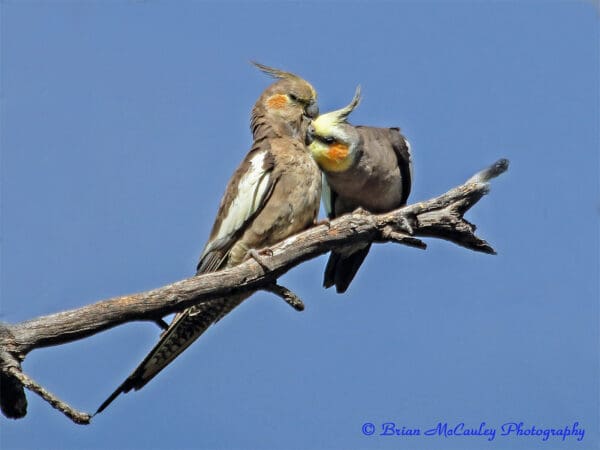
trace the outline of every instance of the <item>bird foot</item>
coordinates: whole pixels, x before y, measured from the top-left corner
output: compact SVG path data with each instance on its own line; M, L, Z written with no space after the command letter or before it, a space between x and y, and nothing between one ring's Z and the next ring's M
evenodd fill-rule
M405 245L425 250L427 246L424 242L419 239L413 237L400 232L395 231L389 226L387 226L380 232L384 242L394 242Z
M274 254L270 248L266 248L258 251L255 249L248 249L247 255L251 257L266 271L271 271L273 270L268 263L264 260L263 256L271 256Z
M406 217L402 216L399 221L399 225L400 227L411 235L415 234L414 233L414 231L409 221Z

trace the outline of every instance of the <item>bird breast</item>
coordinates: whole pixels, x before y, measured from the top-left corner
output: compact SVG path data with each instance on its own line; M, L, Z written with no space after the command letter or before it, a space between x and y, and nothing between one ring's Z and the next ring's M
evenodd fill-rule
M276 180L272 193L264 206L232 249L230 253L230 260L243 260L249 248L259 249L270 246L309 227L317 217L319 209L321 190L321 177L319 169L308 152L303 145L298 145L296 151L290 151L290 148L280 148L276 145L272 145L271 151L275 161L273 176Z
M390 145L371 145L368 150L359 152L357 159L349 169L343 172L326 173L327 180L332 190L336 191L337 197L335 208L335 216L352 211L360 207L375 213L382 213L401 206L402 196L402 179L396 156Z

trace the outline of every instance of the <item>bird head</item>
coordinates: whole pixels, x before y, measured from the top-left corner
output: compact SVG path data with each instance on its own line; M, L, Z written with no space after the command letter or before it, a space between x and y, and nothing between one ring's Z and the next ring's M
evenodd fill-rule
M309 121L318 116L317 93L310 83L295 74L270 67L254 62L253 64L263 72L278 80L265 89L254 106L252 114L252 128L254 136L265 125L279 134L291 135L304 138Z
M347 118L360 102L360 87L359 85L350 104L343 108L319 116L309 125L307 133L307 143L313 157L321 169L326 172L339 172L347 170L352 164L356 156L360 141L360 137L356 129L347 122Z

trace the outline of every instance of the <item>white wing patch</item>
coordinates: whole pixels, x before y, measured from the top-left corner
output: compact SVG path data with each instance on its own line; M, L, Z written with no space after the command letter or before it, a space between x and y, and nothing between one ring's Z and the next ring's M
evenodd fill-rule
M415 182L414 181L413 174L412 152L410 142L404 136L404 140L407 146L408 153L409 159L408 164L409 162L409 171L411 179L411 183Z
M324 172L322 175L322 198L326 213L328 218L332 214L333 210L333 206L331 200L331 189L327 181Z
M255 155L250 161L250 165L247 171L240 179L237 188L237 195L233 200L228 209L227 214L221 223L218 233L204 251L202 257L207 253L212 250L213 244L229 238L243 226L250 216L252 216L262 204L269 185L270 173L263 168L266 152L262 152Z
M235 233L260 206L268 185L270 174L265 172L263 168L264 159L266 155L265 151L256 155L251 159L251 163L249 169L239 181L237 195L228 209L227 215L222 222L218 233L215 239L220 239Z

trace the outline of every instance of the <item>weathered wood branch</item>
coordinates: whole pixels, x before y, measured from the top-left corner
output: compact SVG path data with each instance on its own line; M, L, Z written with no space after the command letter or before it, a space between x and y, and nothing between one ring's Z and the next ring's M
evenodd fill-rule
M25 387L37 393L77 423L89 423L89 415L74 410L27 377L21 370L21 363L29 352L35 349L68 343L132 321L152 321L160 323L163 317L191 306L232 294L250 291L265 290L274 293L298 310L303 310L303 303L292 291L276 284L277 278L301 263L348 244L358 242L394 242L423 249L427 247L417 236L443 239L472 250L492 254L496 253L489 244L475 235L475 226L464 219L463 215L489 191L489 181L508 169L508 160L500 160L493 165L477 174L461 185L436 198L410 205L388 213L377 215L360 212L347 215L314 227L274 245L269 252L261 252L260 263L252 258L235 267L186 279L152 290L102 301L76 309L57 313L14 324L0 324L0 407L7 418L20 418L26 415Z

